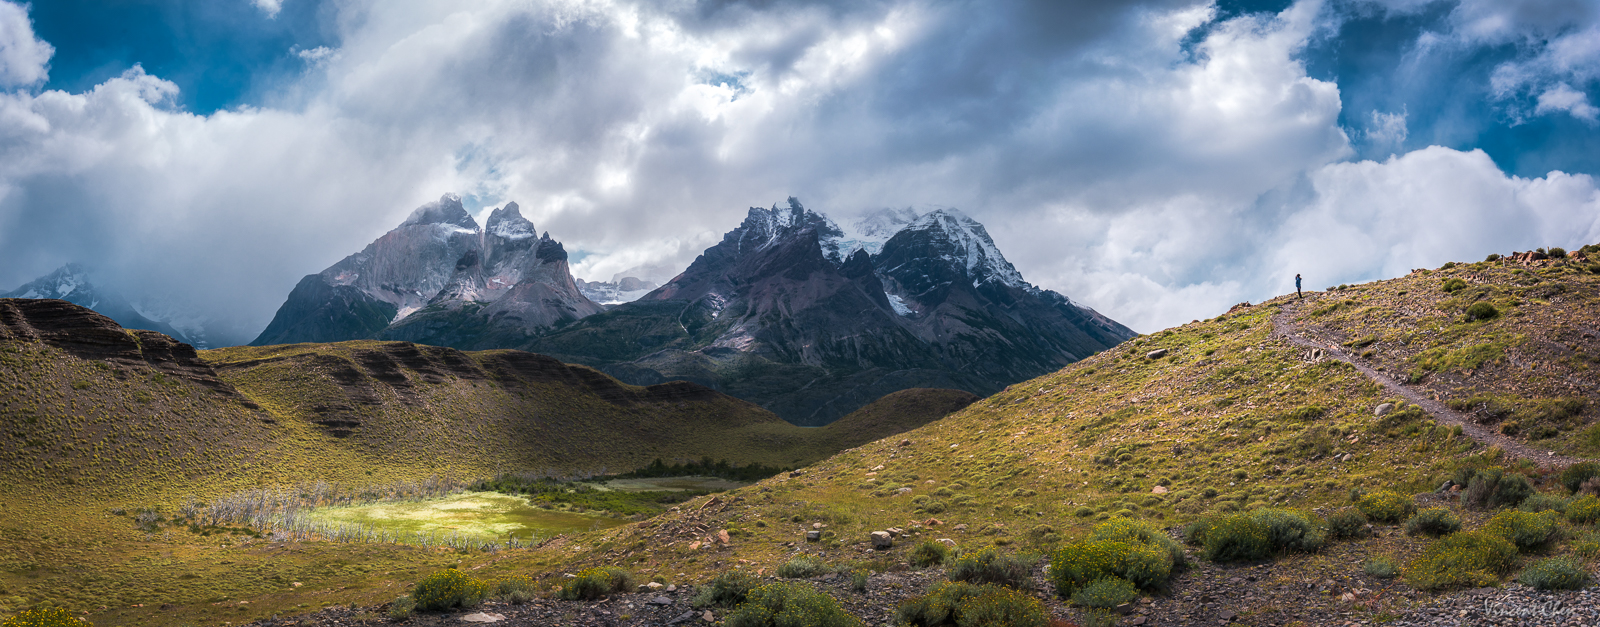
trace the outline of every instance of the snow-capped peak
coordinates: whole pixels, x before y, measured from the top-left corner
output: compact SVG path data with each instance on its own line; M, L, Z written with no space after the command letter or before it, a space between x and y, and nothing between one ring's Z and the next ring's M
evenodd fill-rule
M741 250L753 250L765 247L808 228L815 228L820 240L836 239L844 235L838 226L825 216L804 208L796 198L788 197L788 206L781 208L775 203L769 210L752 206L740 228L727 234L726 239L734 239Z
M453 193L445 193L438 201L422 205L411 214L401 226L441 224L467 230L475 233L479 231L479 226L465 210L459 196Z
M519 207L515 202L510 202L502 208L494 210L486 222L486 233L510 240L519 240L537 237L538 233L533 223L521 215Z
M885 208L867 214L841 230L841 235L835 237L823 238L821 242L824 254L836 263L841 263L857 250L864 250L870 255L877 255L881 250L884 243L905 226L918 218L918 214L910 208L900 209L891 209Z
M975 286L986 282L995 281L1006 285L1027 289L1032 287L1025 282L1019 272L1004 258L982 225L957 209L945 208L924 215L905 226L903 230L936 230L943 233L946 240L954 245L953 257L947 260L957 264L964 264L968 276Z

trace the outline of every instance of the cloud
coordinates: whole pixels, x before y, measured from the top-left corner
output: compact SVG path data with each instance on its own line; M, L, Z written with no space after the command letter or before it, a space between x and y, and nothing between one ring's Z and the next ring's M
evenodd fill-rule
M1429 148L1378 162L1352 162L1352 141L1340 124L1340 85L1308 76L1303 58L1307 43L1328 33L1329 6L1304 0L1279 13L1222 18L1209 1L1163 0L1071 4L1010 0L971 4L894 0L874 2L669 3L556 0L371 1L333 4L334 46L292 52L306 62L304 77L270 102L199 116L175 107L176 85L137 68L87 91L0 94L0 288L18 285L71 260L98 265L127 291L180 300L238 342L262 329L297 280L357 250L443 191L458 191L475 210L516 200L530 219L566 244L579 277L599 280L640 266L670 276L739 222L747 208L794 196L840 220L883 206L956 206L981 220L1025 277L1146 331L1215 314L1234 303L1282 292L1282 272L1340 283L1536 242L1592 228L1593 180L1558 173L1535 179L1509 178L1480 153ZM1361 141L1404 140L1406 112L1374 115ZM1407 208L1467 231L1434 242Z
M1365 139L1369 145L1379 150L1397 150L1402 147L1408 135L1408 130L1406 122L1407 113L1403 111L1396 113L1385 113L1374 110L1370 112L1368 127L1363 134Z
M263 12L270 19L275 18L281 11L284 0L251 0L251 3Z
M1536 114L1542 114L1560 111L1564 111L1577 118L1594 123L1600 110L1588 102L1587 95L1573 89L1565 83L1559 83L1538 96Z
M48 43L38 39L35 35L26 7L8 2L0 2L0 88L24 87L42 82L48 78L48 62L54 53L54 48Z

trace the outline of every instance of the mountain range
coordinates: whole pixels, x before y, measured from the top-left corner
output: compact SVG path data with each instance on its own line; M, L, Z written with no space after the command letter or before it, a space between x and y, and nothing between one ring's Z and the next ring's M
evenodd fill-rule
M203 330L191 326L181 331L172 324L152 312L143 311L120 292L97 282L88 268L76 263L68 263L54 271L8 292L0 293L0 298L33 299L59 299L94 310L127 328L157 331L184 342L201 347L205 346Z

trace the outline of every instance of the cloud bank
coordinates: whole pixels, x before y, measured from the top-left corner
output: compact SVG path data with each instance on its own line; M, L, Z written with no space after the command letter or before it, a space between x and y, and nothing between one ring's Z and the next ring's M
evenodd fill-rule
M515 199L534 223L568 245L579 277L601 280L633 267L682 268L754 206L793 196L839 219L883 207L959 207L982 222L1025 277L1145 332L1215 314L1234 303L1289 291L1297 271L1313 286L1374 279L1493 252L1600 241L1600 191L1587 174L1508 177L1482 152L1430 147L1375 161L1355 160L1355 143L1405 142L1407 111L1372 115L1366 129L1343 128L1340 85L1307 75L1304 49L1335 27L1345 5L1302 0L1280 13L1222 17L1212 3L1187 0L1104 2L706 2L648 3L566 0L428 2L391 0L339 4L339 46L284 52L305 59L305 74L272 103L196 116L172 104L179 86L136 67L83 93L38 90L52 49L28 28L24 7L0 2L0 189L0 289L16 286L71 260L92 264L130 291L161 296L211 320L219 337L243 342L264 326L295 282L367 244L425 201L452 190L485 209ZM1552 27L1547 10L1484 15L1496 5L1462 1L1452 46L1496 45L1520 36L1528 51L1504 64L1504 93L1529 115L1595 116L1586 92L1596 75L1583 57L1585 25ZM1417 11L1415 2L1382 10Z

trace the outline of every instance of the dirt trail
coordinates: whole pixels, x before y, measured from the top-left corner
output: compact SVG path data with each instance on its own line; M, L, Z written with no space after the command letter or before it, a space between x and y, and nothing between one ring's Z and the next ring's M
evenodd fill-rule
M1349 364L1393 393L1422 408L1438 423L1462 427L1464 434L1485 445L1500 447L1508 457L1529 460L1541 467L1557 468L1588 460L1561 455L1532 447L1485 427L1434 399L1423 390L1405 386L1391 376L1377 371L1348 354L1336 343L1326 343L1311 339L1301 334L1292 319L1300 303L1290 301L1282 305L1278 314L1274 315L1272 336L1302 347L1322 350L1326 356Z

